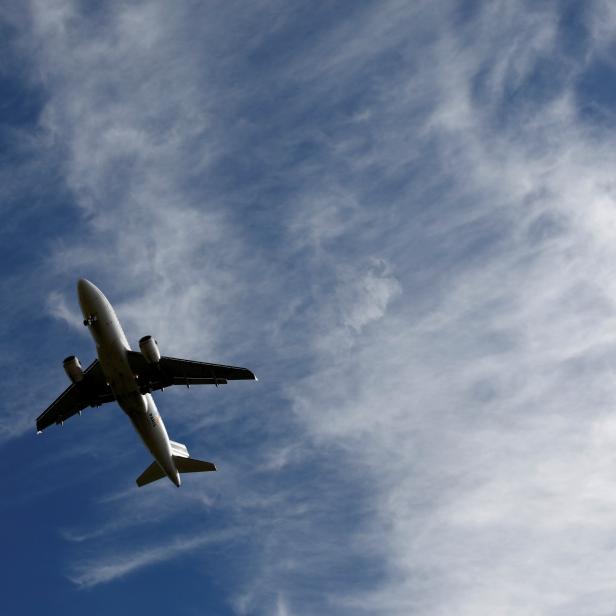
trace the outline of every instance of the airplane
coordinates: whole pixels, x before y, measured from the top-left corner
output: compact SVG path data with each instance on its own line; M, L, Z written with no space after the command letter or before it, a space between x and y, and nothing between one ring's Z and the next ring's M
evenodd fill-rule
M155 460L137 479L136 483L140 487L166 477L179 488L181 484L180 473L216 471L214 463L191 458L185 445L169 439L166 428L150 392L174 385L212 384L218 386L230 380L258 380L252 372L245 368L193 361L161 356L157 342L150 334L139 339L139 352L131 349L113 307L103 293L89 280L82 278L77 283L78 298L85 324L95 341L98 358L83 370L77 356L68 356L62 363L71 384L36 420L37 434L53 424L59 424L88 407L97 407L109 402L116 401L129 418L143 442Z

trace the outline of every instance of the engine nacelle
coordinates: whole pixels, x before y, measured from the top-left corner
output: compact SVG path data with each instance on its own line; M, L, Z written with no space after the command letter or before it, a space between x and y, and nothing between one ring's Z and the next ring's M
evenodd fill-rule
M139 341L139 345L140 351L144 358L148 364L158 364L160 360L161 356L158 346L157 341L150 335L142 337Z
M69 356L63 360L63 367L68 377L73 384L78 383L83 380L84 376L84 372L80 363L76 356Z

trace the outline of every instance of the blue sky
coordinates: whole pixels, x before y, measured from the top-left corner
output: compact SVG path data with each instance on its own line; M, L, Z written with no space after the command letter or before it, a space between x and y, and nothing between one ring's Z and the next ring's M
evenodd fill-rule
M0 538L4 556L0 586L6 613L150 613L296 616L314 614L604 615L613 613L616 515L616 356L615 9L612 2L281 2L41 2L7 3L0 11L0 72L2 367L0 445L4 478ZM172 439L185 442L194 456L215 461L220 472L186 477L180 491L167 481L137 489L134 480L151 461L126 418L114 404L91 410L35 438L34 419L68 384L60 363L70 353L89 364L95 351L79 317L74 283L82 275L96 283L113 303L133 346L142 335L155 334L163 354L248 366L260 382L164 391L156 399Z

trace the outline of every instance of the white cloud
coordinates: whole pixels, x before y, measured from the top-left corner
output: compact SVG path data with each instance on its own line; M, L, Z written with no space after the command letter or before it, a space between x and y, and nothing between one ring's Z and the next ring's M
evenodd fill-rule
M54 317L67 323L72 328L80 333L84 332L82 322L83 318L76 305L69 307L66 297L54 290L48 297L48 309Z
M387 265L381 261L376 261L373 267L366 272L361 278L355 279L357 272L351 272L351 280L342 282L343 293L348 296L344 298L342 307L343 317L343 322L357 332L361 331L364 326L373 321L380 319L385 315L387 307L392 298L401 293L400 286L395 278L387 273Z
M45 50L38 58L50 95L41 123L48 134L55 136L57 149L64 157L65 178L86 223L83 241L58 241L51 263L55 275L90 278L109 294L133 337L144 335L143 327L151 327L169 352L176 348L187 354L216 346L216 321L237 296L239 264L255 265L255 255L246 256L232 217L214 200L191 186L206 174L216 143L207 136L210 125L208 93L196 88L204 63L192 52L192 30L184 9L159 2L137 7L118 4L101 12L96 28L73 2L35 3L33 9L33 34ZM65 305L75 302L73 295L62 304L55 295L49 299L53 314L67 317ZM131 289L138 294L123 302L115 298ZM201 341L194 338L194 327L202 329Z
M279 595L277 600L276 609L276 613L275 611L276 616L290 616L291 614L287 606L287 604L283 596L284 595Z
M209 533L187 538L181 538L153 548L147 548L124 555L113 554L104 559L83 562L75 565L73 571L69 576L72 582L81 587L87 588L119 578L131 573L138 569L158 563L165 562L217 542L226 541L232 538L229 533Z
M258 398L264 412L226 429L213 420L207 428L242 445L242 454L227 450L228 472L219 498L195 491L197 501L233 514L238 525L258 514L266 538L245 546L253 562L238 569L232 594L237 612L318 612L404 614L478 614L609 613L613 492L612 364L616 356L613 134L592 132L578 115L574 84L593 52L567 62L556 80L536 74L544 61L559 59L558 8L498 3L482 7L463 25L451 3L380 3L306 40L300 51L280 56L270 81L237 88L220 79L200 88L209 56L197 57L184 41L190 15L161 3L110 11L96 36L71 3L39 4L34 21L51 95L43 123L65 156L67 178L91 235L77 245L59 244L53 256L54 272L98 275L113 288L109 294L134 335L144 327L181 352L256 345L266 370L286 385ZM258 179L239 197L224 190L192 191L193 182L230 154L240 157L243 149L267 150L268 170L291 205L274 202L266 219L249 218L256 231L242 225L247 210L226 205L270 199L268 180ZM274 118L259 118L269 128L265 146L218 133L210 110L282 83L292 92ZM199 548L211 539L201 536L79 563L70 579L84 587L106 582ZM331 572L350 569L360 558L377 569L369 584ZM93 542L103 533L123 531L103 523L98 529L73 531L74 544ZM602 50L612 38L594 13L592 43ZM69 321L71 312L60 298L51 297L51 312ZM322 120L287 131L316 108ZM279 33L294 17L284 12L273 25ZM319 149L318 158L296 154L307 143ZM242 28L226 14L215 25ZM256 446L242 430L267 437ZM263 31L245 44L258 50ZM237 119L249 134L255 119ZM286 418L285 400L290 400L296 416ZM539 81L550 92L534 96ZM256 236L272 232L267 244ZM307 580L320 588L312 595Z
M597 141L580 125L567 88L534 118L524 114L530 123L495 132L487 109L470 99L470 80L486 57L481 41L458 50L456 35L451 31L446 53L428 69L447 95L437 102L431 121L443 156L438 177L454 184L453 195L475 194L476 204L455 206L456 195L444 198L452 216L437 219L431 231L435 244L432 256L448 268L436 270L428 308L411 298L412 286L402 283L407 294L374 332L361 332L350 349L336 345L336 331L323 329L318 347L333 358L292 392L298 414L318 438L346 445L363 475L371 478L379 514L365 540L366 548L390 564L390 582L376 592L350 593L342 604L361 610L391 614L498 613L504 614L577 613L582 596L597 598L583 607L586 613L606 614L608 584L603 572L614 566L610 548L613 458L610 437L616 296L613 288L614 202L610 176L614 164L612 134ZM531 51L513 81L518 83L546 51L542 43ZM503 234L483 234L492 246L481 244L482 224L490 219ZM455 259L466 240L465 232L477 238L476 248ZM501 47L495 59L515 51L497 27ZM420 230L409 224L403 228L410 243ZM551 41L554 35L538 33L538 41ZM552 27L545 15L536 25Z

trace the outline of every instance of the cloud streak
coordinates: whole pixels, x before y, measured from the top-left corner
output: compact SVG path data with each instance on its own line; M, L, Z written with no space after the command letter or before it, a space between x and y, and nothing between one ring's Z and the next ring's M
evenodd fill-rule
M134 551L124 555L115 555L102 559L80 563L74 566L73 572L69 574L69 579L81 588L88 588L123 577L139 569L159 563L168 561L215 543L228 541L231 537L228 533L210 534L187 538L179 538L160 546Z

